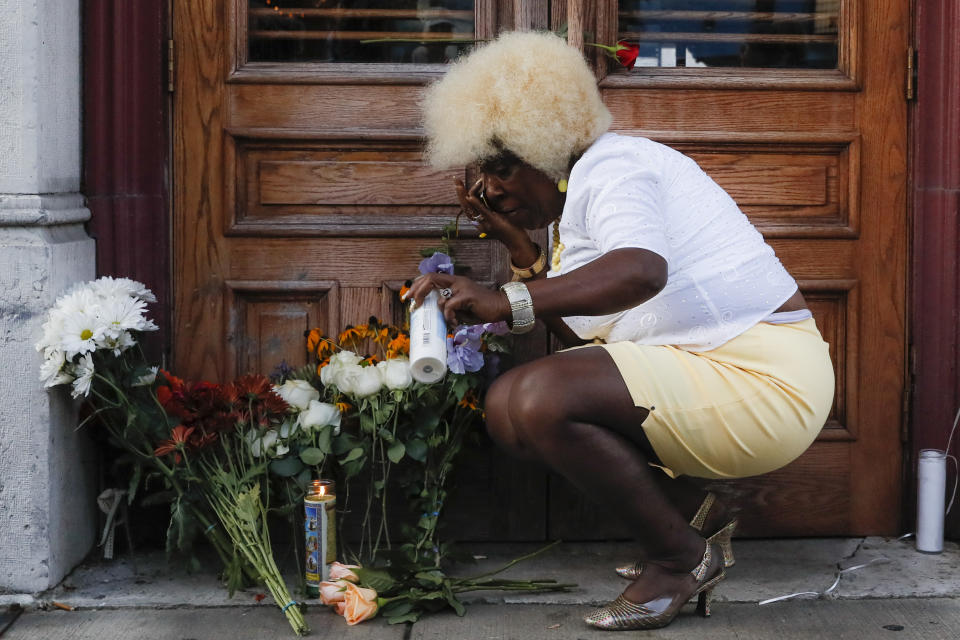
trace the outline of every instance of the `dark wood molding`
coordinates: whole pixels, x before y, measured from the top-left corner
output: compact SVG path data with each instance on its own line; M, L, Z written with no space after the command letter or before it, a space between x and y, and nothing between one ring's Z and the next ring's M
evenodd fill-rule
M911 329L912 339L912 385L909 410L911 457L905 470L909 479L910 506L905 516L906 529L913 530L917 452L923 448L945 448L953 419L960 404L960 225L960 161L960 86L955 80L960 74L960 5L933 0L915 0L915 24L918 55L917 102L912 106L911 127L913 234ZM960 538L960 509L955 508L948 518L947 537ZM960 441L955 437L951 453L960 456Z
M151 315L161 329L149 338L148 356L158 361L169 349L171 294L169 210L169 122L166 65L169 0L88 0L83 3L83 192L93 215L87 230L97 241L97 274L129 277L143 282L157 295L158 301L151 309Z

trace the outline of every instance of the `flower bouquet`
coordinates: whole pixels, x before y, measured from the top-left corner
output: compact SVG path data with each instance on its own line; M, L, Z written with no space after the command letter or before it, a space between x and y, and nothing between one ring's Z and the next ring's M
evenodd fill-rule
M248 579L264 583L298 635L307 632L306 624L277 567L268 522L282 515L295 524L311 479L332 476L346 491L337 501L343 516L360 515L358 545L341 553L354 563L345 570L336 565L322 589L322 602L335 606L351 625L379 614L390 622L417 620L422 613L447 606L464 613L457 594L473 589L560 590L570 587L548 580L522 581L494 579L492 573L468 579L447 577L443 562L456 556L450 544L441 539L441 520L457 455L478 431L484 391L508 348L505 325L460 326L447 336L448 374L436 384L414 382L409 363L410 336L403 328L371 318L367 323L347 327L333 339L314 329L305 336L312 363L295 371L282 363L272 382L264 376L246 376L224 384L185 381L168 372L148 366L138 345L139 334L157 328L145 316L146 305L155 298L142 284L126 279L103 278L77 287L59 299L44 327L44 336L37 346L44 356L40 377L48 387L69 383L74 397L85 399L90 410L83 424L93 421L103 426L130 465L129 500L132 504L138 488L158 479L162 486L145 500L170 502L167 550L188 549L193 538L203 534L212 542L224 565L224 580L231 593ZM453 260L445 253L430 251L420 270L453 270ZM351 504L351 485L362 493L359 508ZM387 510L389 498L401 497L401 509Z
M148 479L160 478L164 489L151 497L153 502L164 500L170 503L171 516L167 536L167 550L188 551L197 530L203 528L225 565L234 564L236 555L227 540L218 532L210 529L210 516L199 493L181 483L173 466L153 454L156 443L169 435L171 425L154 392L159 367L148 366L139 343L141 334L158 329L146 316L147 303L155 302L155 296L141 283L125 278L102 277L94 281L76 285L55 302L43 327L43 336L35 346L43 355L39 377L46 387L69 385L73 397L84 400L89 411L80 426L94 421L106 431L110 442L125 453L119 461L130 466L127 496L128 503L132 504L141 485ZM176 438L195 438L182 430L172 435Z

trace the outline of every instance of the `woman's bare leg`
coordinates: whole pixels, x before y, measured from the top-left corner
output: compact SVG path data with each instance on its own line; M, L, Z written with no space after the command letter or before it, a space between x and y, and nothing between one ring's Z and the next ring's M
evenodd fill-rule
M640 427L648 412L634 405L614 363L605 350L590 348L561 353L518 367L500 378L488 393L486 406L488 429L498 443L522 456L539 459L631 526L645 550L651 570L627 588L626 596L636 602L646 601L668 590L685 588L680 584L693 579L672 572L690 570L699 563L704 550L703 540L665 494L656 475L662 473L647 464L654 455Z

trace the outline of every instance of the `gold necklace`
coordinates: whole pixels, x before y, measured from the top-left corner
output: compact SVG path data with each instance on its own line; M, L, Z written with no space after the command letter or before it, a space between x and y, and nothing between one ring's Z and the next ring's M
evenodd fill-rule
M554 222L553 233L553 245L551 261L551 269L555 272L559 272L561 267L560 257L565 247L560 240L559 219Z

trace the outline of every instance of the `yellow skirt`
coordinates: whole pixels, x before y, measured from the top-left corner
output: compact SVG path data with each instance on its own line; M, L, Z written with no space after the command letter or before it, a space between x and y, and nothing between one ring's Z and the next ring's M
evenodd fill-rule
M611 354L636 405L650 409L650 414L642 426L652 446L669 474L709 478L734 478L758 475L783 467L803 453L817 437L832 407L835 377L828 349L812 319L788 324L761 323L713 351L693 352L670 346L653 346L622 342L599 345Z

